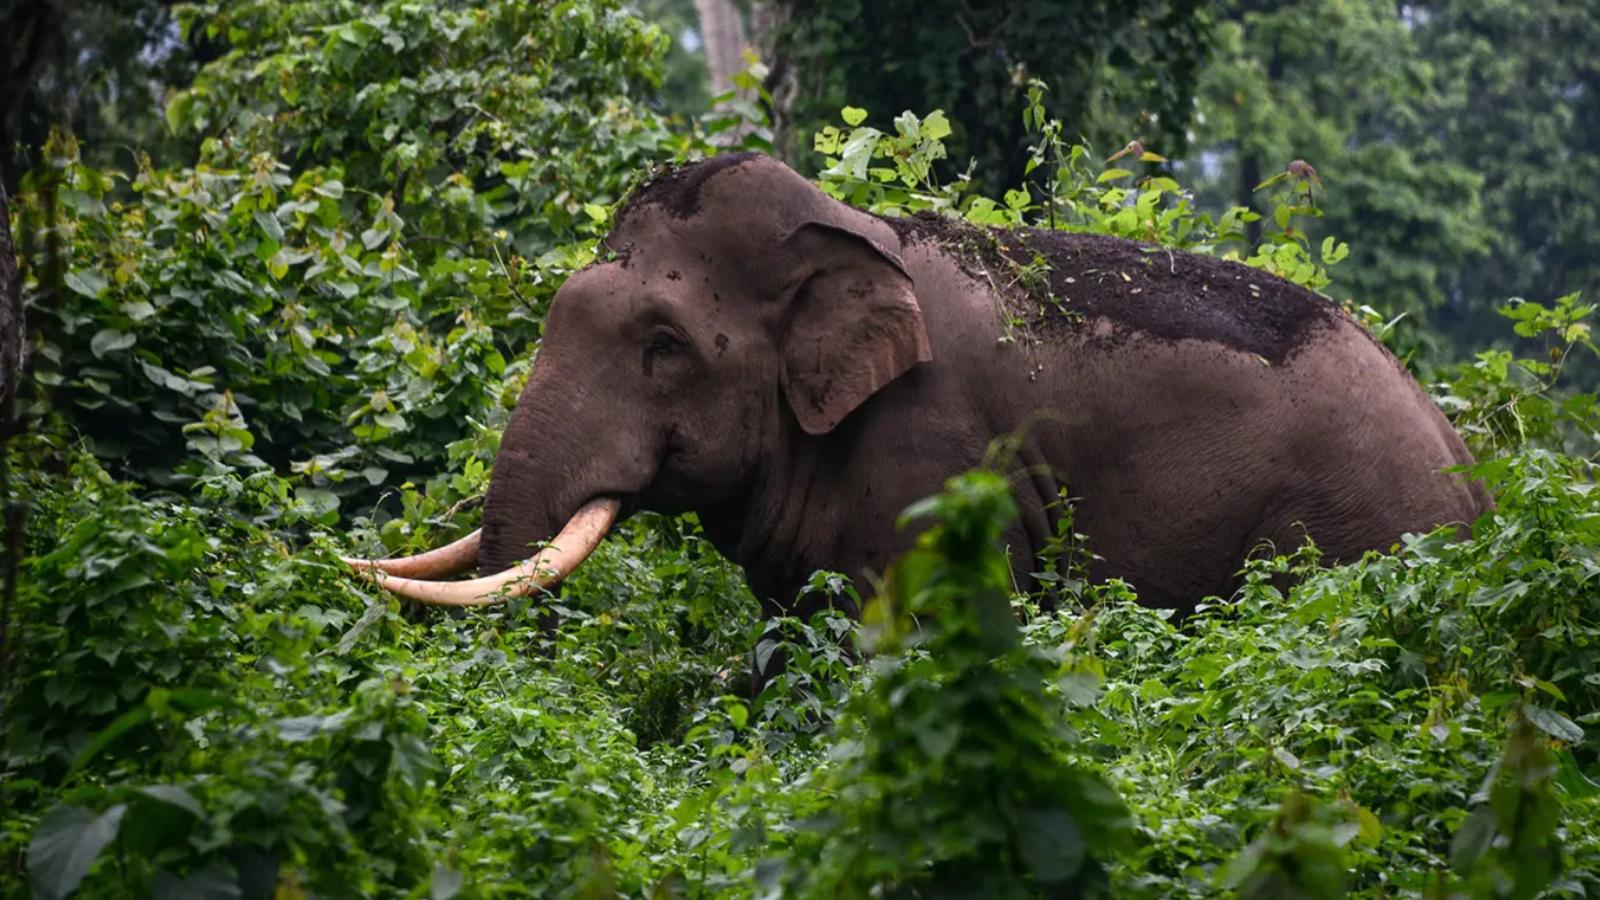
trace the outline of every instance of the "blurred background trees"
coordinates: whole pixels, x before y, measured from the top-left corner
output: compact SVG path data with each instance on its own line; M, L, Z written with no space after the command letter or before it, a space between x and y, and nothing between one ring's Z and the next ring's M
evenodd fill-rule
M1585 48L1600 35L1600 14L1592 5L1546 0L1525 3L1490 0L1395 4L1368 0L1299 0L1287 3L1231 2L1220 5L1210 53L1196 88L1195 139L1184 159L1212 205L1251 200L1253 186L1297 157L1314 163L1327 189L1319 196L1325 230L1350 240L1356 255L1338 271L1335 287L1390 313L1421 314L1454 354L1484 344L1498 331L1493 305L1515 294L1543 300L1571 290L1600 290L1596 197L1588 187L1600 172L1600 64Z

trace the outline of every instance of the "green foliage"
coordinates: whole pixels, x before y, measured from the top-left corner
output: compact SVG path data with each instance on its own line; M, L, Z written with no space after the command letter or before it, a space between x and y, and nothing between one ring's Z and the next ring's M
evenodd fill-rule
M1600 721L1587 658L1596 641L1591 611L1600 600L1595 536L1552 529L1550 541L1530 536L1557 507L1585 532L1600 519L1591 463L1564 470L1543 453L1514 461L1495 513L1468 542L1455 542L1447 531L1411 541L1397 553L1334 569L1309 568L1315 556L1251 564L1242 592L1177 629L1153 612L1108 602L1098 588L1094 640L1107 675L1093 705L1080 700L1072 721L1088 745L1102 747L1115 782L1149 839L1132 877L1156 896L1202 894L1219 881L1264 897L1326 883L1304 873L1332 866L1358 895L1424 895L1435 889L1474 807L1479 784L1501 754L1508 716L1520 703L1539 727L1538 741L1563 761L1566 784L1541 788L1540 827L1555 828L1555 802L1577 861L1597 839L1593 752L1583 724ZM1059 640L1068 626L1046 616L1031 626L1042 641ZM1277 586L1286 571L1304 579L1289 595ZM1582 884L1598 877L1591 867L1578 868Z
M953 480L942 494L906 512L907 519L931 515L936 521L890 571L884 589L866 612L866 649L873 654L870 685L851 700L827 791L836 798L818 825L825 831L816 859L794 861L800 896L919 896L929 891L960 896L1009 897L1068 892L1078 896L1104 891L1103 863L1131 834L1127 811L1103 778L1071 760L1071 742L1060 711L1044 692L1064 663L1055 655L1022 643L1010 602L1011 571L999 537L1017 516L1005 479L998 474L978 472Z
M83 456L76 456L69 494L42 486L33 516L49 549L31 562L18 612L27 634L8 704L7 791L11 806L34 797L44 784L59 785L61 802L42 819L28 849L30 878L40 896L59 895L88 874L87 889L162 893L178 881L204 885L221 879L250 893L273 889L285 864L312 890L370 887L387 879L421 877L421 825L435 762L422 741L428 731L404 684L359 664L316 657L322 643L361 634L388 616L382 603L360 618L350 608L354 595L330 555L314 553L285 565L282 542L246 522L193 507L140 500ZM115 836L117 869L89 864ZM238 572L263 572L260 580L242 581Z
M1517 357L1510 351L1498 349L1480 351L1472 364L1462 367L1449 387L1438 392L1440 405L1454 413L1457 427L1480 456L1507 453L1530 443L1592 455L1600 444L1600 413L1594 394L1576 393L1563 396L1552 392L1569 363L1586 356L1591 364L1600 353L1587 320L1596 311L1596 305L1582 303L1580 293L1561 297L1551 306L1515 298L1500 313L1515 322L1514 331L1520 338L1544 344L1544 359Z
M114 179L80 164L73 141L48 143L49 167L31 174L22 218L43 224L39 192L48 186L60 199L54 228L66 242L65 292L35 318L46 335L35 370L57 413L82 430L94 451L145 478L202 477L226 466L248 469L299 463L308 475L306 488L323 492L383 483L390 468L441 457L440 448L461 435L462 424L439 415L447 408L486 416L507 361L486 323L467 305L432 330L424 327L434 308L444 313L473 296L482 315L503 322L515 299L507 282L482 263L437 261L423 277L419 263L389 237L401 224L389 202L349 194L337 171L320 170L295 178L266 156L245 169L142 170L132 183L138 203L113 200ZM186 468L170 465L188 446L195 458Z
M1024 172L1028 180L996 197L981 194L969 174L941 184L934 164L948 156L944 140L953 133L947 117L938 109L922 118L908 111L895 118L892 134L866 124L868 111L850 106L840 111L846 127L827 126L814 135L813 148L825 157L819 183L828 194L881 215L895 216L927 212L956 216L972 224L997 227L1028 226L1112 235L1239 260L1316 290L1329 284L1328 269L1350 253L1347 244L1330 236L1315 245L1301 223L1321 211L1306 199L1314 173L1288 173L1277 181L1280 201L1271 214L1274 227L1253 247L1245 228L1261 216L1243 207L1233 207L1217 219L1198 209L1191 194L1169 176L1138 176L1126 169L1108 166L1124 157L1157 165L1166 161L1136 141L1101 163L1087 144L1067 144L1060 120L1049 118L1042 101L1048 91L1042 83L1032 82L1027 86L1026 131L1035 140ZM1030 273L1016 273L1025 282Z
M13 196L21 174L40 161L36 153L54 129L68 127L89 145L92 166L108 165L129 146L170 150L181 145L149 111L159 107L166 86L188 82L198 66L219 50L201 41L183 43L173 40L171 0L83 0L69 4L10 2L0 13L0 110L0 173Z
M431 476L470 457L480 482L495 447L477 428L502 422L538 330L542 307L568 272L590 259L587 242L603 232L607 209L643 161L690 147L631 101L628 84L650 83L660 34L604 4L504 3L492 8L317 2L185 7L184 24L232 47L166 105L172 127L203 138L195 165L167 169L142 159L132 178L84 164L77 141L62 136L47 143L18 203L37 325L44 338L35 372L55 412L101 456L146 481L207 479L229 469L292 468L302 475L294 501L330 516L342 501L370 502L379 486L413 474ZM478 489L470 480L431 489L440 510ZM66 290L50 293L55 268Z
M1025 102L1016 88L1030 78L1040 78L1058 87L1051 111L1073 128L1070 137L1117 145L1136 137L1177 150L1193 115L1192 84L1209 42L1214 20L1209 4L1152 2L974 4L949 0L926 2L903 0L825 0L807 3L785 3L786 20L777 38L776 65L797 87L787 109L790 156L802 160L805 137L848 102L889 115L905 109L945 109L951 117L953 158L961 165L974 160L987 190L997 192L1019 181L1026 158L1021 118Z
M1256 839L1222 871L1224 884L1246 900L1292 897L1303 897L1309 900L1332 900L1346 894L1345 873L1342 847L1359 833L1360 825L1351 822L1334 807L1314 801L1299 793L1290 793L1283 801L1280 812Z
M229 53L204 68L191 87L169 99L165 114L175 128L193 130L245 159L264 152L298 170L338 164L349 184L390 196L413 234L461 242L482 258L495 229L505 229L513 249L527 257L585 225L584 204L618 194L631 168L653 157L667 138L656 118L635 104L639 91L659 80L658 59L666 39L658 30L620 12L616 2L466 4L313 0L294 3L197 4L181 10L184 29L228 41ZM427 256L444 256L450 245L434 243Z
M1517 709L1516 723L1500 760L1491 768L1480 791L1471 798L1476 808L1457 833L1452 845L1451 864L1455 873L1468 879L1469 889L1479 896L1530 897L1538 895L1562 869L1561 841L1557 832L1560 800L1552 784L1556 768L1539 731L1550 731L1550 722L1562 720L1559 715L1533 707ZM1581 731L1565 722L1560 728L1566 738Z

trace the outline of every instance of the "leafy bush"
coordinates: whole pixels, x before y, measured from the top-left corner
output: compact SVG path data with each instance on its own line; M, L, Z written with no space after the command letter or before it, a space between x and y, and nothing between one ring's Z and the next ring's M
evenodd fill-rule
M951 481L944 493L907 512L907 519L931 514L937 521L891 569L884 589L866 612L866 646L872 654L870 685L852 698L826 790L836 798L820 824L828 832L815 860L795 860L801 896L919 895L928 890L962 896L1087 895L1104 891L1103 863L1132 833L1126 809L1101 776L1071 761L1071 742L1061 712L1043 690L1062 663L1059 655L1023 643L1010 604L1011 569L1000 539L1017 514L1004 476L980 471Z
M29 234L35 317L43 337L35 372L53 411L84 436L97 455L147 483L191 482L229 469L292 468L302 476L296 499L331 523L341 500L369 503L381 485L464 466L482 475L493 455L495 438L478 430L502 424L537 335L543 306L567 273L590 259L588 242L602 232L609 205L647 161L703 144L671 136L633 94L652 83L662 35L606 3L497 3L493 7L319 2L187 6L182 21L232 45L167 105L171 126L200 140L194 164L169 169L140 157L133 177L87 167L71 137L53 138L19 197L19 233ZM478 489L469 481L434 484L439 511ZM50 295L53 268L66 291Z

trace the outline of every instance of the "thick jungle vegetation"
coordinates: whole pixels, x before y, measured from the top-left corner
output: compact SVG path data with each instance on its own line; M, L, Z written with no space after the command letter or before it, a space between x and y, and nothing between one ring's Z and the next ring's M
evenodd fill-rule
M850 3L789 4L770 67L754 59L715 106L685 101L688 81L679 5L608 0L301 0L111 6L64 24L21 4L7 14L5 182L26 317L27 365L6 424L6 591L0 601L0 897L851 897L864 896L1590 897L1600 890L1600 416L1594 389L1595 153L1594 63L1549 46L1600 29L1594 13L1564 2L1386 5L1340 0L1279 5L1082 4L1078 16L978 17L934 3L968 43L897 44ZM1111 234L1236 259L1318 290L1359 317L1415 371L1474 451L1496 505L1470 531L1411 535L1391 553L1323 568L1314 549L1248 564L1242 588L1181 623L1139 605L1130 585L1087 580L1070 521L1038 575L1050 598L1017 593L996 538L1012 517L1003 452L905 514L919 542L881 587L818 571L808 590L864 603L860 622L830 610L768 630L742 580L689 517L635 516L558 593L460 615L412 609L348 574L340 555L416 552L473 529L501 430L530 369L551 295L594 251L619 201L656 167L733 148L785 151L832 195L885 216L927 211L996 227L1027 225ZM956 76L979 40L1028 55L1083 42L1103 55ZM782 652L787 666L753 697L744 675ZM777 60L808 89L796 101L771 96ZM894 75L873 83L860 55L878 47Z

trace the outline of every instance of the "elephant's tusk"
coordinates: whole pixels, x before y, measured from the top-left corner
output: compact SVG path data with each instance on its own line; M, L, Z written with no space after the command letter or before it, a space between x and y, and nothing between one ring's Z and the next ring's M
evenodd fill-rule
M557 585L572 573L593 551L615 521L620 507L620 500L613 498L598 498L587 503L576 512L558 535L533 558L503 572L466 581L446 582L392 576L380 569L367 569L363 574L394 594L431 605L464 606L488 605L523 596Z
M430 579L450 576L462 572L476 564L481 536L481 528L445 546L413 556L375 560L352 558L343 558L343 562L359 572L366 574L379 571L395 576Z

